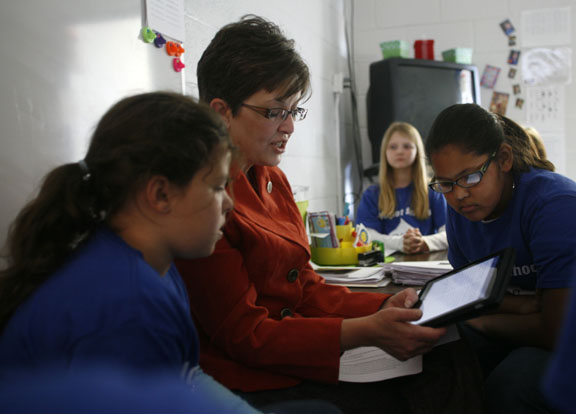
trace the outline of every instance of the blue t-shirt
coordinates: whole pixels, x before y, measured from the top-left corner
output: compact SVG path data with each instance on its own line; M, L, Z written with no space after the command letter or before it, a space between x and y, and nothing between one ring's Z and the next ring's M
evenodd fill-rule
M103 364L87 365L73 373L51 367L35 372L14 372L9 381L0 385L0 413L13 414L17 413L88 414L157 414L161 413L214 414L230 413L237 414L254 414L258 412L228 390L218 384L208 375L203 375L195 379L193 388L176 376L160 372L134 372L122 366Z
M516 176L512 199L503 214L498 218L489 222L471 222L451 208L448 209L447 232L449 247L448 257L453 267L458 267L508 246L516 248L516 260L511 281L511 285L530 290L537 288L569 288L573 269L576 264L576 221L573 216L576 209L576 183L560 174L538 169L532 169L528 172Z
M575 379L576 367L576 354L574 350L576 347L576 292L573 291L568 311L565 317L564 327L560 336L555 350L549 363L548 370L544 380L544 393L553 407L564 412L574 412L576 405L576 383Z
M27 300L19 306L0 335L0 381L10 382L15 373L65 370L75 375L98 362L149 374L174 376L191 385L192 391L202 389L200 399L206 398L206 404L233 412L257 412L198 368L199 346L197 335L190 313L187 292L178 272L173 265L163 277L145 261L141 253L128 245L110 229L102 228L75 252L69 261L37 288Z
M413 185L395 190L396 200L396 206L394 217L390 218L379 218L379 212L378 201L380 193L380 188L378 184L375 184L366 189L363 194L358 208L356 221L382 234L389 235L404 234L407 228L413 227L419 228L422 235L428 235L437 233L440 228L446 224L446 203L444 198L441 194L431 191L428 192L430 211L430 216L426 219L422 220L415 217L410 207L413 189Z

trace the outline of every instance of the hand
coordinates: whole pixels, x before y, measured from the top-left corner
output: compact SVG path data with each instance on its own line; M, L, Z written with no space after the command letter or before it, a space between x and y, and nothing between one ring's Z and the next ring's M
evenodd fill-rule
M408 288L403 290L388 298L384 303L381 308L383 309L391 307L412 308L419 299L418 295L415 289L411 288Z
M407 230L403 237L403 250L405 253L412 254L424 252L428 252L429 248L418 228L412 228Z
M422 310L410 308L418 299L415 289L408 288L389 298L385 303L382 309L374 314L362 318L346 319L342 322L341 335L341 344L343 349L348 349L360 346L377 346L399 360L405 360L429 351L446 331L446 328L431 328L414 325L410 322L418 320L422 315Z

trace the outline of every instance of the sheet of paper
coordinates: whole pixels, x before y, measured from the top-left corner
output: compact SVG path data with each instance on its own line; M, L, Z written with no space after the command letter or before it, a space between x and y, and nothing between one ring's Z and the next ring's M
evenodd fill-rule
M521 18L522 24L522 34L521 38L523 48L530 47L545 46L567 44L571 43L571 7L561 7L559 8L553 8L529 10L522 12Z
M566 155L565 136L563 132L552 132L544 131L540 134L547 152L547 156L550 161L554 164L556 168L556 172L564 174L566 170Z
M340 367L339 380L347 382L371 382L380 381L401 376L416 374L422 371L422 357L418 356L405 361L400 361L385 352L379 348L375 347L361 347L344 352L340 359Z
M147 23L149 27L165 36L169 37L180 42L184 42L185 38L185 30L184 17L185 11L184 4L184 0L146 0L146 13Z
M361 347L344 352L340 360L340 365L339 380L346 382L374 382L409 375L416 374L422 371L423 363L422 356L418 356L405 361L400 361L385 352L379 348L375 347ZM452 325L447 328L447 333L434 345L437 346L460 339L456 325Z
M564 115L565 111L564 100L564 87L559 85L550 85L548 86L537 86L525 88L527 94L526 107L526 117L527 125L534 127L541 133L544 131L563 131L565 120Z
M521 62L523 82L527 85L545 85L558 84L565 85L571 83L572 61L572 49L567 47L560 48L534 48L525 51Z
M555 165L557 172L564 174L566 169L565 124L565 88L560 85L550 85L548 86L538 86L525 88L527 93L526 106L526 125L534 127L540 133L546 149L548 159Z

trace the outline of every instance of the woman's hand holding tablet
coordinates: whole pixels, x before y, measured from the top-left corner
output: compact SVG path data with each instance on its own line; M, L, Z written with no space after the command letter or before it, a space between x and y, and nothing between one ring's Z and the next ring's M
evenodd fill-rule
M514 248L507 248L438 277L428 282L422 289L419 296L420 308L423 313L422 317L413 323L418 325L438 327L475 317L498 305L502 300L511 275L515 256Z

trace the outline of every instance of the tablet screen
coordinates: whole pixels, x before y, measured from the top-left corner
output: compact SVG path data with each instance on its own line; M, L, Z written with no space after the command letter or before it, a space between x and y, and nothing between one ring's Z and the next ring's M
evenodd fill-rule
M446 276L438 278L425 286L424 290L420 296L421 303L420 308L423 313L422 318L413 323L420 325L424 324L431 320L448 313L468 306L472 306L476 303L489 297L490 291L497 274L497 267L499 256L496 256Z

